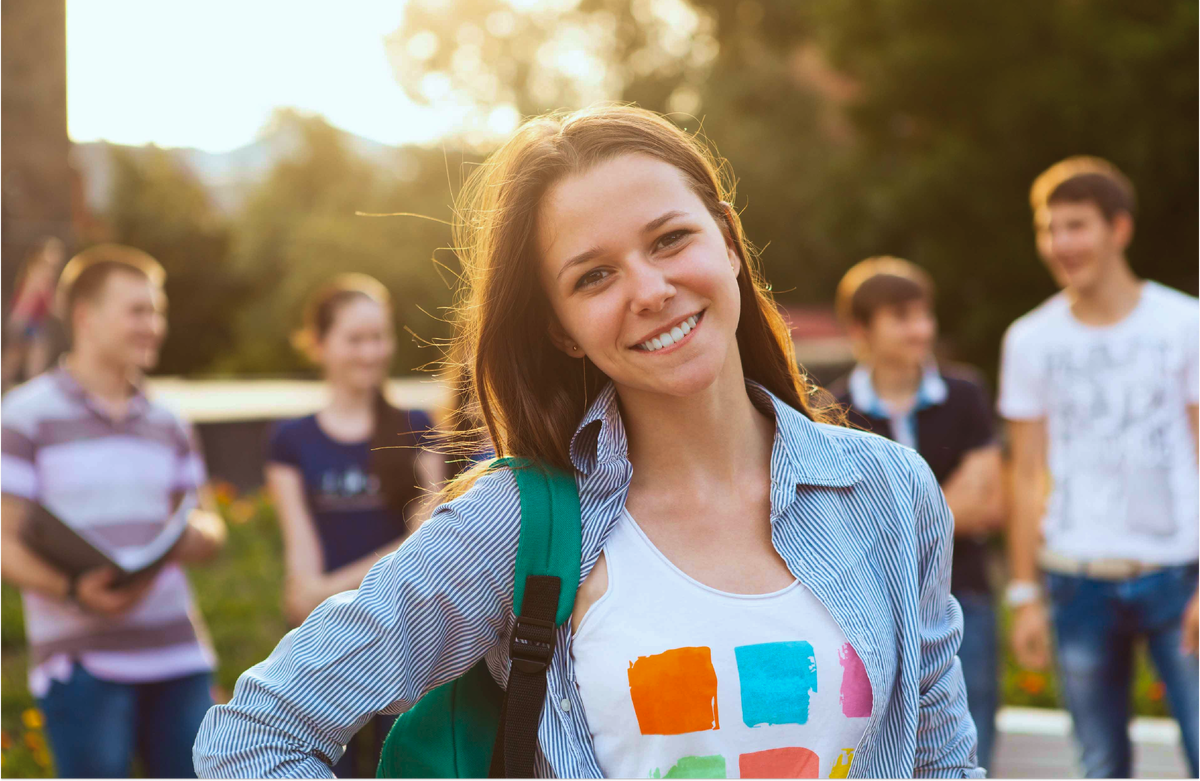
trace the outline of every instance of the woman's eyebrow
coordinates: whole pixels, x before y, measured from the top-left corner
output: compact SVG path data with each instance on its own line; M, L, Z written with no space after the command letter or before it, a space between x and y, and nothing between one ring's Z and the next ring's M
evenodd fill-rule
M646 224L643 229L643 233L651 232L657 229L667 222L674 218L687 215L685 212L678 210L673 210L667 212Z
M586 263L605 252L602 247L593 247L573 257L567 261L557 274L556 279L560 279L567 270L574 266Z

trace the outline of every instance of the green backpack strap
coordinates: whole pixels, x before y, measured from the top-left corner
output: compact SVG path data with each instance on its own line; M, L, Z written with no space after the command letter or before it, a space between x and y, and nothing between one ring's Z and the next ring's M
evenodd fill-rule
M408 711L398 717L383 746L378 772L379 778L476 778L484 776L532 777L537 747L537 730L546 690L546 671L554 650L556 628L570 619L581 572L581 516L575 480L570 474L521 459L507 458L495 460L490 468L511 468L520 493L521 525L514 577L514 610L519 615L509 652L512 662L507 693L497 687L484 660L480 660L464 675L429 692Z
M518 459L499 459L494 466L509 466L518 484L521 507L521 526L514 577L514 607L517 617L510 644L510 671L489 773L493 777L532 778L537 745L537 732L547 688L546 674L554 652L557 628L571 618L581 570L581 512L574 476L563 471Z

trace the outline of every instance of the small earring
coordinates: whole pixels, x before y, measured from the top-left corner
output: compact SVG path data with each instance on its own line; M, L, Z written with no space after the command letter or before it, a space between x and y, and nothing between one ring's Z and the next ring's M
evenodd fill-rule
M577 352L579 348L578 349L578 345L572 345L571 349L573 353L574 352Z

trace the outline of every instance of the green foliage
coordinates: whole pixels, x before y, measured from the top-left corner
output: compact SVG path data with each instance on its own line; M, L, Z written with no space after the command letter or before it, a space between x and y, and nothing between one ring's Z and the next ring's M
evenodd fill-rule
M203 185L169 153L154 146L131 151L112 148L111 159L114 172L108 217L112 240L143 249L159 260L167 272L166 291L170 309L170 330L157 371L167 375L201 370L235 347L239 336L232 328L235 314L249 302L253 288L253 278L233 272L230 255L231 234L226 219L216 209Z
M469 159L433 148L378 149L370 160L349 147L345 136L321 119L281 111L272 131L293 139L292 150L251 193L232 223L234 264L240 273L265 280L250 306L242 307L233 317L238 346L213 364L213 370L243 374L293 372L309 368L303 358L290 347L289 336L300 326L304 300L311 290L336 273L355 271L378 277L393 293L398 340L394 369L406 374L439 357L421 346L448 335L443 309L449 304L458 261L445 249L450 243L452 183L462 182ZM373 214L407 213L414 216L360 216L358 212Z

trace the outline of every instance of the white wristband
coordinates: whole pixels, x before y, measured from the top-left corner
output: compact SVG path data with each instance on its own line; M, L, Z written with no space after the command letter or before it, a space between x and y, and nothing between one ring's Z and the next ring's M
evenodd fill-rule
M1016 581L1008 583L1005 593L1005 602L1011 608L1016 608L1037 601L1041 595L1041 590L1037 582L1025 581Z

